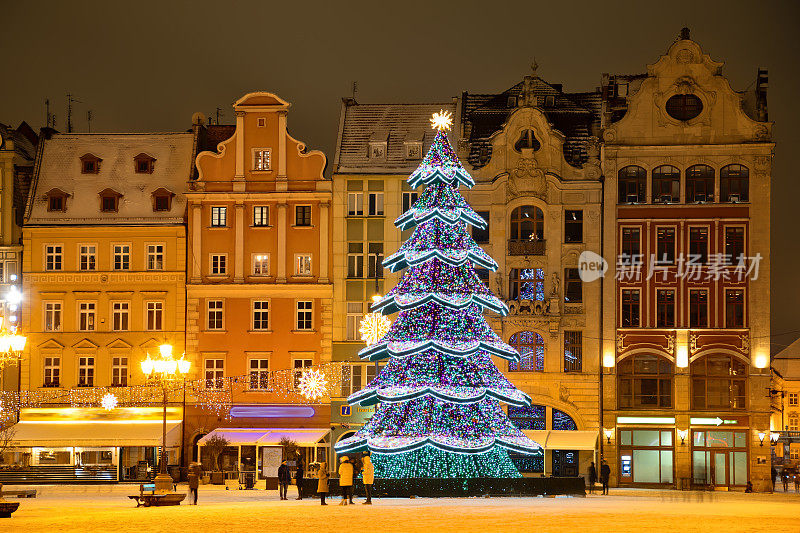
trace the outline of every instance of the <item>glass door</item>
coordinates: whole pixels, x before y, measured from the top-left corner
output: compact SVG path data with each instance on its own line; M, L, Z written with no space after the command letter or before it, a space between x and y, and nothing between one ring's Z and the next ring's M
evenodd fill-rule
M728 487L729 485L729 481L727 476L728 472L728 467L727 463L728 457L728 452L713 452L713 458L714 464L713 468L714 474L714 484L716 488L721 486Z

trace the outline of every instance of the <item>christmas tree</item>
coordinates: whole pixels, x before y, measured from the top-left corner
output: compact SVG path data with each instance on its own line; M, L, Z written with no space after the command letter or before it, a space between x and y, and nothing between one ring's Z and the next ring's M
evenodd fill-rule
M360 351L360 358L374 361L390 358L386 366L368 386L348 397L349 404L378 405L373 417L355 434L335 444L339 454L368 450L372 453L376 478L463 478L520 476L507 453L541 454L543 449L514 426L501 407L501 402L517 406L530 406L530 398L511 384L492 362L491 355L518 362L520 355L493 332L482 315L485 309L505 315L508 310L476 274L474 266L495 270L498 264L473 241L467 226L486 228L486 221L472 209L458 191L459 184L471 188L475 182L460 163L446 136L451 123L448 112L436 113L431 121L437 132L432 145L418 169L407 179L411 187L426 186L414 205L394 222L401 229L415 228L410 238L382 264L393 272L407 269L398 284L385 296L376 300L371 309L385 314L400 313L381 340Z

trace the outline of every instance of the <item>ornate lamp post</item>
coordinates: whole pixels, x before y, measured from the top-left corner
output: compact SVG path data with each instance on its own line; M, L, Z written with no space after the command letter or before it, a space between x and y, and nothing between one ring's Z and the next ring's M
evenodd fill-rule
M190 369L191 365L190 361L185 360L183 355L178 361L172 358L173 347L169 344L164 344L159 347L160 358L153 360L148 353L147 359L141 362L141 368L148 381L162 387L163 397L163 408L162 441L159 472L154 481L156 492L173 492L173 481L167 470L166 427L168 393L170 384L183 379Z
M16 329L10 333L5 327L5 320L0 316L0 370L6 366L19 364L19 362L27 340L25 336L19 334Z

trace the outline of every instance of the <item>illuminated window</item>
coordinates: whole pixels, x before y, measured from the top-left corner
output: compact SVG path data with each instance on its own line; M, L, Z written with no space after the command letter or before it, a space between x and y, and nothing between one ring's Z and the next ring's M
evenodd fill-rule
M253 256L253 275L258 276L269 276L270 272L270 268L269 261L270 259L269 254L257 254Z
M633 165L622 168L618 172L618 203L644 203L646 196L646 184L647 174L644 168Z
M509 371L544 372L544 362L545 346L544 341L541 335L532 331L522 331L510 336L509 344L520 353L521 357L519 362L509 362Z
M312 276L312 256L308 254L295 254L295 276Z
M296 389L299 384L300 379L305 369L312 367L313 363L313 359L293 359L293 384Z
M701 164L689 167L686 171L686 202L711 202L714 198L714 170L711 166Z
M564 331L564 372L582 372L582 331Z
M546 430L546 407L542 405L533 405L525 407L508 406L508 417L518 429L525 430Z
M544 301L545 297L544 288L544 282L545 274L543 269L538 268L534 269L511 269L509 276L509 295L511 300L533 300Z
M788 405L791 406L798 406L798 393L789 393L788 396Z
M702 357L691 363L692 387L692 409L746 409L746 401L747 367L741 360L729 355L715 354Z
M271 150L267 148L258 148L253 150L253 171L267 171L271 170Z
M211 227L227 227L227 208L224 206L212 206L211 209Z
M360 324L363 318L363 302L346 302L346 340L351 341L356 341L360 340Z
M249 359L249 388L252 390L270 390L269 379L269 359L262 358L260 359Z
M147 244L147 270L164 270L164 245L160 244Z
M749 169L743 165L737 164L731 164L720 169L720 202L749 202Z
M78 329L81 331L95 331L96 307L96 302L79 302L79 320Z
M220 389L224 388L224 359L205 359L205 374L206 388L213 389L211 388Z
M253 226L260 227L264 227L269 226L269 206L254 206L253 211Z
M680 170L674 166L666 165L662 165L652 170L652 199L653 203L671 203L680 201Z
M511 214L510 223L510 237L512 241L544 240L544 216L543 212L540 208L533 206L522 206L514 209Z
M626 409L668 408L672 406L672 392L673 364L665 358L648 354L636 354L620 361L617 368L619 389L618 393L619 409Z
M45 330L50 332L61 331L62 327L62 302L44 302L44 314Z

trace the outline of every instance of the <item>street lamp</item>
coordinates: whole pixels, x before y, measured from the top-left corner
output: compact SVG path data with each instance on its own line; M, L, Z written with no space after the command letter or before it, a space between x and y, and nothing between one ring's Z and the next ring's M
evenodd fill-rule
M163 408L162 441L159 474L154 478L155 491L160 492L172 492L174 482L167 472L166 426L167 414L168 388L169 384L182 379L190 370L191 362L186 360L183 355L178 361L172 358L173 347L168 344L162 344L159 348L159 359L152 359L149 352L145 360L141 362L141 368L148 381L161 386L163 394Z
M0 369L8 365L18 364L27 341L25 336L19 334L15 328L13 332L9 332L5 325L5 320L0 316Z
M780 437L780 433L778 432L771 432L770 435L770 440L772 445L778 444L777 443Z

